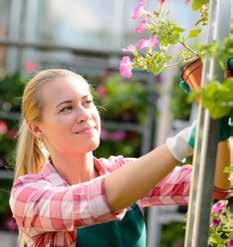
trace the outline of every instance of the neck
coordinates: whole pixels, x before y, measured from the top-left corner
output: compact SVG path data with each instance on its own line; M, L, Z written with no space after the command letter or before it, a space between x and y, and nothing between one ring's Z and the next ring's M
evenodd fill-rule
M52 163L58 172L66 181L70 185L79 183L91 180L97 176L97 173L94 166L94 158L92 152L90 152L85 154L81 154L77 156L68 155L66 156L63 154L55 154L57 155L52 154L50 155L52 162Z

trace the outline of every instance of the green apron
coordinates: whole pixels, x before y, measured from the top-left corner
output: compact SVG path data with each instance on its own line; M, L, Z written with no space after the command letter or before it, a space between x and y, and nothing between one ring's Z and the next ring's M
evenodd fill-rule
M131 208L127 212L123 219L120 221L113 221L106 223L80 228L77 229L77 242L76 246L79 247L146 247L146 232L144 218L142 213L137 204L133 204Z

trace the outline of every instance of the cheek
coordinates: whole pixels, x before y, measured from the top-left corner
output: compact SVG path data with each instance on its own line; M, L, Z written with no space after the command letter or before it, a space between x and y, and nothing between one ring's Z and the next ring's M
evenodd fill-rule
M100 135L101 127L101 121L99 113L97 109L96 109L93 115L93 117L96 123L97 129Z
M52 119L52 120L47 122L45 127L44 129L45 134L48 138L57 139L61 138L66 132L68 132L72 125L72 116L60 117L59 116Z

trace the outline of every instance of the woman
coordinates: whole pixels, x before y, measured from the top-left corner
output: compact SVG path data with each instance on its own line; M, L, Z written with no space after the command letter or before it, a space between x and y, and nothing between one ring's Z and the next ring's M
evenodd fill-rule
M188 200L191 166L176 167L177 163L192 154L193 150L188 142L193 132L193 126L185 129L172 138L168 138L165 144L158 147L149 153L137 159L125 158L121 156L99 159L93 157L92 151L99 147L100 135L100 118L90 92L88 83L80 76L70 71L53 69L42 71L37 75L26 85L22 100L22 115L23 119L19 134L17 150L15 180L11 191L10 206L19 228L19 246L26 242L27 246L76 246L110 246L114 246L114 243L105 242L108 234L121 234L118 240L133 238L128 246L145 246L145 232L144 223L137 225L142 218L141 209L146 206L166 204L186 204ZM104 234L96 235L97 239L93 245L87 243L96 230L90 235L82 227L111 221L113 223L126 221L124 225L119 224ZM218 176L218 187L227 190L228 186L226 176L222 174ZM219 189L215 189L215 197L224 198L227 193ZM136 212L133 217L130 212ZM130 228L124 227L131 224ZM125 246L123 242L121 246Z

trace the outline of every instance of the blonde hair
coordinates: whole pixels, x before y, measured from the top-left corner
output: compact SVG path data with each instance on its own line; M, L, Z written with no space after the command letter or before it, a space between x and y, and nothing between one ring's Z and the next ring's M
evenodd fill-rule
M82 80L86 80L79 75L67 70L61 69L51 69L49 70L45 70L40 72L33 78L28 82L24 90L21 107L22 113L22 118L20 128L19 127L18 140L16 150L16 154L15 179L21 176L31 173L39 173L43 167L46 159L47 159L46 154L43 150L43 146L40 140L39 140L33 135L28 126L28 124L34 121L41 121L41 115L43 102L41 102L41 90L45 83L48 83L49 81L53 81L59 78L71 76ZM25 243L25 241L20 230L19 231L18 246L23 247Z

